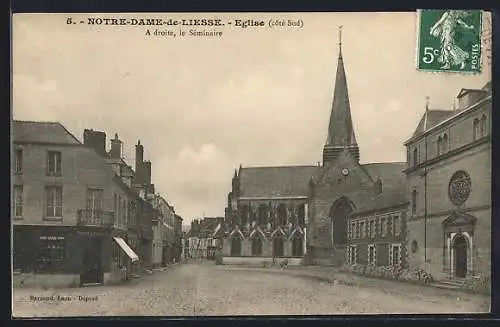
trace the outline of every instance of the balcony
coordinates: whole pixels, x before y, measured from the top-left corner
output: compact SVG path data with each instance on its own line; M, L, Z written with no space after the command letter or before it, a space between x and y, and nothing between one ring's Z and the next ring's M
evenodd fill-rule
M93 209L79 209L77 212L77 226L95 227L110 228L113 226L114 218L114 212L110 211L97 210Z

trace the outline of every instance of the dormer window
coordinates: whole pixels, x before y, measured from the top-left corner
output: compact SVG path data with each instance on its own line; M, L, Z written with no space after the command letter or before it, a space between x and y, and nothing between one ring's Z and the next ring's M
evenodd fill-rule
M374 184L374 191L375 195L378 195L382 193L382 181L379 176L379 179L378 177Z

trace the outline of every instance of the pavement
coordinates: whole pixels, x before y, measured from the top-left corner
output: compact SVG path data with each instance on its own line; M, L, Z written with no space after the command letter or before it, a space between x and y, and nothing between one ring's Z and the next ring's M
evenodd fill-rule
M390 313L394 314L443 313L477 313L490 311L490 298L482 295L466 294L462 292L342 274L331 269L322 267L310 268L251 268L215 265L212 261L200 263L177 264L164 271L158 271L125 284L113 286L100 286L71 289L40 290L36 289L13 289L13 317L142 316L203 316L248 315L317 315Z

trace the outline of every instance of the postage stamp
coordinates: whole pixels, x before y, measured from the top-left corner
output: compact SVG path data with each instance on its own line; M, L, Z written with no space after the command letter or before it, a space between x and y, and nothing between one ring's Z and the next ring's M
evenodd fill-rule
M481 10L426 10L419 10L417 61L417 68L424 71L445 72L463 72L476 73L481 71L481 49L482 14Z

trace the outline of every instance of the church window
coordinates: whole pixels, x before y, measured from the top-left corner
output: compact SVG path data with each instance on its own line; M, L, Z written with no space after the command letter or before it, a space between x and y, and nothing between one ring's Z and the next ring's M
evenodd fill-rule
M360 224L361 234L361 238L365 238L365 222L361 222Z
M412 192L412 197L411 208L412 216L416 216L417 208L417 192L418 191L414 190Z
M267 220L267 209L265 205L263 204L261 204L258 209L258 223L259 225L263 225L266 224Z
M479 119L475 118L473 122L473 139L476 140L481 137L480 132L480 123Z
M351 224L350 233L350 239L354 239L355 237L355 223L351 223L350 226Z
M285 205L283 203L279 205L278 210L278 221L280 225L286 225L287 223L287 209Z
M299 206L298 213L298 223L300 226L304 226L305 224L305 204L303 204Z
M486 115L483 115L481 119L481 126L480 130L481 136L486 136L487 134L487 119Z
M442 149L443 145L443 138L440 136L439 135L437 142L437 156L441 155L443 153Z
M445 133L443 136L442 143L443 141L442 146L442 151L443 153L447 153L449 148L449 144L448 135Z
M416 146L415 149L413 151L413 166L417 166L419 161L419 156L418 149Z

